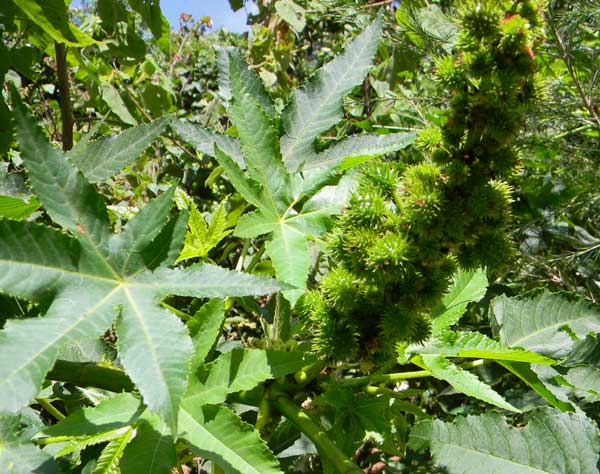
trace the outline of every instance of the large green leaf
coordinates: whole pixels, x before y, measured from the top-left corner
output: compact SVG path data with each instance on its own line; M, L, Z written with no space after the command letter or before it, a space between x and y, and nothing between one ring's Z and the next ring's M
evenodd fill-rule
M172 429L176 429L179 402L187 384L188 362L193 352L190 335L180 320L159 305L161 299L171 294L200 297L242 296L268 293L286 288L274 281L228 271L211 265L199 264L180 270L171 270L166 266L172 262L174 252L168 251L162 265L146 252L158 237L163 247L172 248L173 242L162 242L170 205L170 192L157 198L130 220L121 234L113 235L110 231L104 203L99 193L65 157L51 146L17 97L14 109L19 143L33 188L51 218L70 232L71 236L31 223L0 221L0 291L19 297L40 300L52 298L43 318L7 322L0 336L0 349L3 355L0 366L0 411L16 411L28 403L36 394L62 346L75 340L100 336L115 322L121 361L127 373L139 388L148 407L158 412Z
M141 155L164 130L171 120L171 117L167 116L149 123L130 128L116 136L110 137L104 137L96 141L86 142L74 148L66 155L72 162L86 177L92 183L100 182L110 178Z
M509 403L489 386L481 381L473 374L454 365L443 356L426 354L421 356L422 366L430 371L432 376L439 379L447 381L453 388L462 393L479 399L509 411L519 412L520 411Z
M315 153L314 142L319 135L333 126L342 118L342 98L363 81L375 55L381 30L381 16L372 24L346 47L345 51L317 71L304 88L295 91L291 101L284 110L282 117L285 134L281 139L281 147L284 161L288 170L297 171L307 159Z
M315 361L314 355L308 353L267 350L235 349L222 355L214 361L201 367L194 373L184 399L188 402L193 402L197 404L215 404L223 402L229 394L245 390L251 390L263 381L283 376L297 371Z
M564 413L551 409L541 409L532 413L525 428L521 429L510 427L501 414L490 412L477 416L459 417L454 423L447 423L440 420L422 422L414 428L411 434L411 444L417 448L429 446L436 464L443 466L452 474L546 474L593 474L599 472L596 466L600 449L600 439L597 434L597 425L582 413Z
M600 333L600 310L585 299L568 297L564 294L545 291L540 294L528 297L517 297L511 298L504 296L497 297L492 301L490 309L490 319L503 344L513 347L521 347L557 359L561 358L569 353L575 341L574 336L582 340L590 333Z
M17 5L28 18L37 25L57 43L63 43L69 46L82 47L96 43L93 39L85 34L69 21L69 15L67 6L64 0L45 0L41 2L34 0L12 0L13 3Z
M183 402L179 419L179 429L184 435L185 440L194 454L209 459L218 465L226 472L246 474L281 474L277 460L261 438L259 434L252 426L245 423L234 413L226 408L214 406L202 406L195 403Z
M546 364L553 365L555 361L536 353L516 348L511 348L480 333L476 332L466 332L450 333L439 339L434 339L423 345L418 345L410 346L406 351L418 354L434 354L454 357L483 359L516 361L541 364Z
M0 471L4 474L30 474L34 473L53 474L57 474L61 472L57 463L53 460L51 456L43 451L32 443L29 438L22 433L23 426L21 415L15 415L13 416L0 416Z
M459 321L469 303L479 301L485 294L487 289L488 283L484 270L469 271L461 270L455 276L452 285L441 301L432 311L432 331L434 335L438 335L451 326Z

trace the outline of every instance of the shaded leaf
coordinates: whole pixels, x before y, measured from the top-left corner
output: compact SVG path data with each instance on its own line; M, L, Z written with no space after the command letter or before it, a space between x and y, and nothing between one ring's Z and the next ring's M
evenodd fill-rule
M450 473L471 474L480 474L484 465L486 474L565 474L598 473L596 466L600 449L600 441L596 432L596 424L581 413L564 413L550 409L541 409L532 413L525 428L519 429L509 426L502 415L491 412L478 416L459 417L454 423L447 423L440 420L422 422L414 428L411 434L411 445L416 448L429 445L436 464L446 467Z
M512 347L521 347L557 359L567 355L574 344L575 338L584 339L588 333L600 333L600 313L596 307L582 298L571 299L564 294L545 292L534 296L509 298L505 296L496 297L491 303L490 310L490 318L502 343Z
M481 381L473 374L454 365L443 356L431 355L421 355L424 368L428 369L433 377L447 381L456 390L469 396L474 397L509 411L519 412L520 411L509 403L489 386Z

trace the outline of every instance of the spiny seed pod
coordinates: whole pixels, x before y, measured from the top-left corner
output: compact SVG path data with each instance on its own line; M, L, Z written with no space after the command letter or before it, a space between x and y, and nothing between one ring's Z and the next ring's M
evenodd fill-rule
M502 180L513 176L520 156L512 144L522 125L525 108L542 93L541 82L535 73L534 50L542 40L541 2L533 0L470 0L461 5L461 30L455 54L436 59L438 83L449 90L449 108L444 115L447 119L443 126L425 128L416 142L432 159L412 166L375 160L365 166L357 188L328 239L329 256L332 270L321 279L319 291L308 292L301 305L301 324L312 335L314 348L323 357L334 360L359 358L366 362L389 354L397 343L419 343L430 336L429 311L438 303L458 265L466 269L500 267L508 262L515 249L506 232L511 219L511 187Z

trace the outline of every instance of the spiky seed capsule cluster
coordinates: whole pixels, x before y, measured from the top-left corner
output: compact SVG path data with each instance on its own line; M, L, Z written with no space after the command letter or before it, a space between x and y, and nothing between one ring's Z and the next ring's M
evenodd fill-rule
M367 165L346 209L329 238L332 271L322 278L319 291L312 291L304 298L301 309L306 327L314 337L314 346L324 357L334 360L362 358L372 359L375 354L386 354L397 341L421 342L430 334L429 310L440 299L458 265L467 269L483 266L498 267L508 262L513 251L506 229L510 221L511 187L502 180L513 175L519 155L512 143L522 124L525 107L540 95L532 51L541 40L541 2L509 0L469 1L461 10L461 30L456 55L441 58L436 62L438 80L451 94L445 126L425 130L418 139L419 145L431 154L431 161L407 167L394 163L377 161Z

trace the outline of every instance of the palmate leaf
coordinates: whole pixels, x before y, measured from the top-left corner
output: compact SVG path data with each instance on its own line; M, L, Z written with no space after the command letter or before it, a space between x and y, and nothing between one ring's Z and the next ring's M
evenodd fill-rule
M432 376L439 379L447 381L453 388L462 393L479 399L509 411L519 412L520 411L509 403L488 385L484 383L472 373L458 367L442 356L436 355L422 355L416 363L429 370Z
M191 258L206 257L209 251L213 249L221 240L233 231L228 229L227 215L223 203L221 203L212 215L210 224L208 224L193 202L191 208L189 226L189 230L185 238L184 246L176 262Z
M285 134L281 139L282 154L287 169L293 172L301 168L306 159L315 153L314 142L319 135L333 126L342 118L342 99L355 87L361 84L371 64L376 52L378 40L381 32L381 15L380 17L356 38L348 44L343 54L339 55L320 69L315 74L303 88L295 91L292 99L283 111L282 118Z
M498 297L493 300L490 307L490 317L492 325L503 344L512 347L521 347L557 359L566 356L574 345L576 338L583 339L590 333L600 333L600 311L593 305L583 298L574 299L564 294L545 292L534 296L509 298L505 296Z
M411 431L410 443L415 448L429 446L436 464L444 467L452 474L547 474L593 474L599 472L596 466L600 447L596 424L581 413L565 413L552 409L541 409L531 413L526 428L520 429L509 426L503 416L498 413L489 412L479 416L458 417L454 423L447 423L440 420L422 422Z
M175 226L166 228L172 191L152 201L128 223L121 234L114 235L110 232L105 205L100 195L66 159L63 154L52 148L17 96L14 109L18 139L32 186L48 215L72 235L29 223L0 220L0 291L18 297L34 300L51 300L43 318L8 322L0 335L0 412L14 412L26 405L36 394L62 346L77 339L99 337L115 322L120 357L126 372L138 387L148 407L158 412L172 430L176 429L179 402L187 384L188 362L192 354L192 344L188 331L180 320L160 306L159 301L170 294L197 297L219 297L263 294L283 289L282 285L272 280L231 272L215 266L200 264L179 270L169 270L181 246L181 240L175 243L164 240L165 236L175 236ZM156 253L156 239L164 250ZM156 263L156 254L164 259Z
M272 261L277 278L300 289L286 293L286 297L293 302L298 298L306 284L310 263L307 239L309 235L319 235L327 230L334 208L313 210L305 216L303 210L312 208L308 201L299 214L292 206L300 196L292 196L292 180L284 166L279 151L279 146L272 120L252 91L256 88L259 80L254 73L249 71L239 56L230 54L230 81L233 97L230 109L232 121L238 130L247 172L247 176L242 170L228 155L218 148L214 151L217 160L236 189L247 201L257 207L257 211L242 216L234 232L237 237L252 238L262 234L271 234L266 250Z

